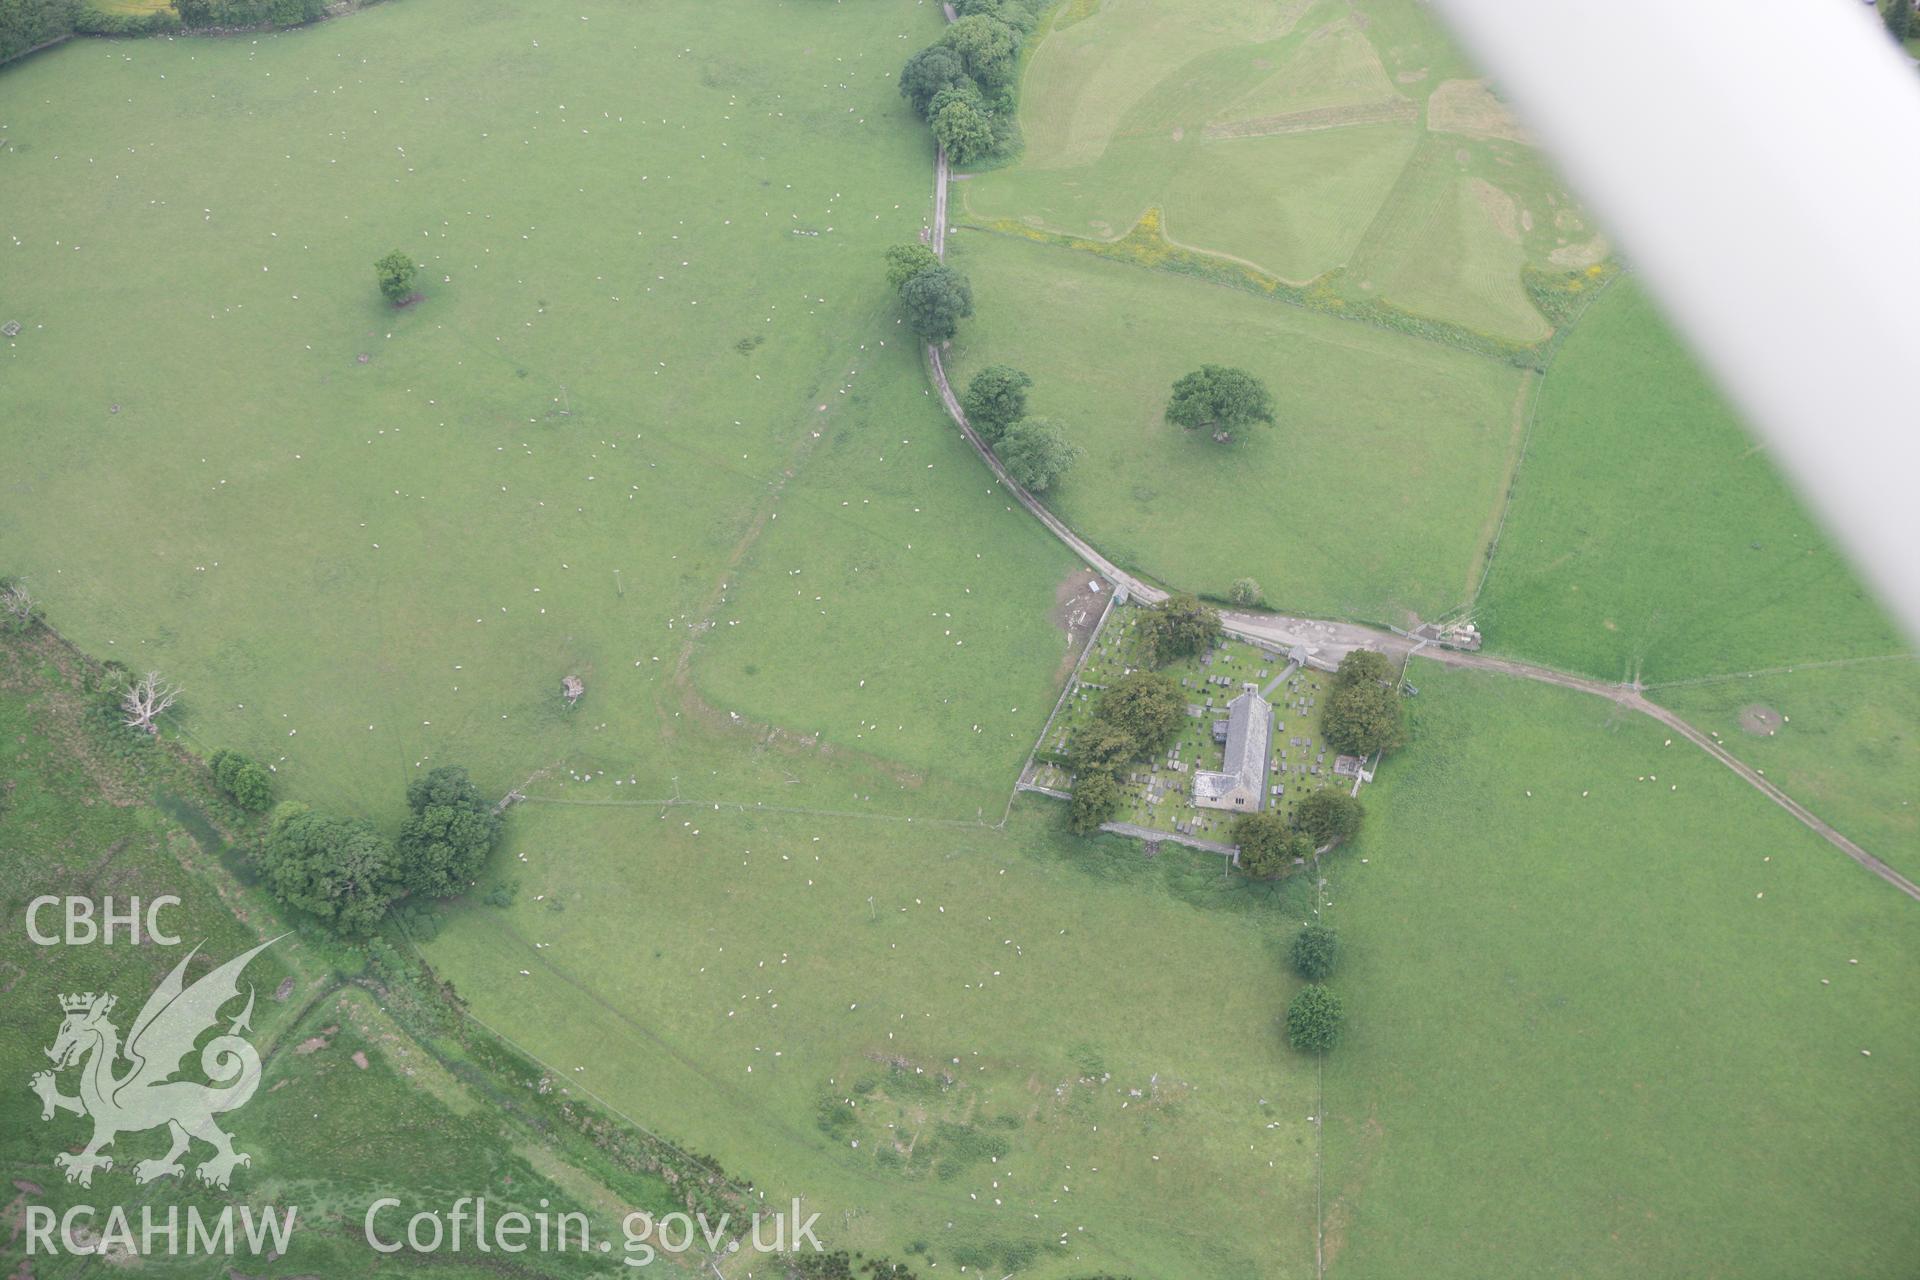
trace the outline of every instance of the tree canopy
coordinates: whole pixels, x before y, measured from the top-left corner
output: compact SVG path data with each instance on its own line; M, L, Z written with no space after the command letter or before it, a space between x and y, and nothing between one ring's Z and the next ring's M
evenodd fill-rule
M1032 378L1023 371L1004 364L995 364L984 368L971 377L962 399L962 406L969 422L978 434L991 443L997 442L1009 426L1026 415L1028 389L1034 384Z
M1272 425L1275 420L1273 399L1266 387L1250 373L1238 368L1208 364L1176 381L1165 415L1168 421L1187 429L1210 428L1215 440L1225 442L1234 431L1258 421Z
M1076 834L1089 835L1112 818L1118 810L1122 795L1121 784L1111 772L1096 770L1076 776L1069 809L1069 826Z
M281 902L311 913L343 937L358 938L370 936L402 889L395 866L396 856L393 844L363 820L332 817L292 803L280 806L261 851L260 864L270 889Z
M1341 661L1337 669L1334 682L1336 687L1346 687L1365 682L1377 683L1387 681L1392 677L1391 663L1385 654L1369 649L1355 649L1347 654Z
M1234 604L1248 607L1260 605L1263 598L1263 592L1258 582L1249 576L1234 580L1229 591L1229 598Z
M1239 867L1246 874L1259 878L1267 878L1285 874L1291 870L1295 859L1311 856L1312 846L1305 836L1288 825L1281 815L1270 809L1238 816L1233 827L1233 838L1239 849Z
M1292 942L1289 951L1290 962L1300 976L1312 982L1322 981L1333 973L1338 959L1338 936L1335 930L1327 926L1316 924L1308 924L1303 926Z
M936 44L914 54L903 67L899 79L899 90L923 119L928 118L932 101L941 91L972 82L960 53L945 44Z
M1221 625L1218 612L1202 603L1192 594L1180 593L1144 610L1139 623L1147 657L1156 666L1163 666L1178 659L1194 656L1204 651L1219 636Z
M930 246L924 243L914 242L894 245L886 249L887 278L890 286L898 292L910 279L924 271L942 264Z
M943 264L920 271L904 282L899 291L910 327L924 342L941 343L951 339L957 331L959 321L974 314L970 285L964 276Z
M221 749L210 756L209 765L217 783L240 808L254 812L264 811L273 805L274 791L271 776L267 770L251 759L235 751Z
M1006 84L1012 79L1016 66L1015 55L1019 47L1021 33L1007 23L985 13L975 13L960 18L947 27L939 43L957 54L967 74L984 89Z
M1389 752L1404 744L1406 733L1403 708L1397 690L1373 681L1337 686L1329 693L1322 721L1325 739L1342 753L1360 756Z
M396 250L378 260L375 264L379 289L384 297L391 303L400 304L412 296L418 269L413 260L402 251Z
M1059 482L1081 456L1081 450L1069 442L1059 425L1046 418L1033 417L1020 420L1007 429L995 446L995 451L1014 480L1035 493L1045 492Z
M1309 836L1316 848L1345 841L1357 835L1365 813L1358 799L1346 792L1335 789L1322 789L1310 793L1301 800L1295 812L1295 821L1298 827Z
M411 814L403 823L398 844L399 854L398 873L406 890L431 897L448 897L464 891L477 876L500 833L502 822L460 766L442 766L409 784L407 798Z
M1324 1053L1336 1044L1344 1017L1342 1004L1337 994L1320 984L1312 984L1303 988L1294 998L1286 1012L1286 1032L1289 1043L1298 1051Z
M929 104L928 122L936 138L946 150L950 161L957 164L967 164L991 153L995 147L996 135L993 115L976 86L969 83L943 90Z
M1139 670L1124 675L1102 693L1096 712L1097 718L1121 728L1133 736L1138 744L1137 758L1152 758L1170 746L1186 717L1186 697L1172 678L1159 672Z

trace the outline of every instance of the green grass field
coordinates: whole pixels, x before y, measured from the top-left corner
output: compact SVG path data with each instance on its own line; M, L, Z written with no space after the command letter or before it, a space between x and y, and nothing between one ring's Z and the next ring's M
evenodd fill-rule
M1007 361L1034 375L1033 411L1061 419L1087 455L1048 500L1050 506L1111 558L1170 584L1224 597L1232 580L1253 576L1278 608L1404 624L1411 615L1434 616L1458 605L1470 591L1522 422L1524 378L1516 369L1451 348L1213 286L1002 236L962 232L950 252L973 279L978 316L961 334L948 368L957 389L982 365ZM1276 427L1255 426L1224 448L1163 421L1169 388L1178 377L1205 362L1241 365L1266 380L1278 400Z
M1068 839L1057 801L1023 798L1008 827L618 805L567 785L517 809L503 875L519 879L515 905L462 912L425 951L439 970L456 976L476 1015L633 1115L671 1114L678 1140L824 1213L836 1243L1000 1275L1311 1276L1314 1068L1284 1047L1275 1020L1291 989L1279 946L1312 893L1300 879L1268 886L1222 880L1217 859L1173 850L1149 861L1134 841Z
M1754 440L1636 285L1626 282L1608 291L1576 326L1542 384L1532 434L1477 615L1492 649L1617 680L1635 674L1651 683L1814 661L1900 652L1905 646L1832 544L1804 512Z
M184 683L181 723L203 744L244 746L308 799L374 814L415 770L452 759L497 792L541 769L584 759L667 796L694 764L662 731L706 712L758 717L868 760L870 778L938 774L900 803L963 814L1003 802L1015 749L1008 707L1041 708L1061 645L1039 617L1071 562L979 486L944 483L969 460L943 427L909 351L880 345L897 330L878 262L884 245L913 238L929 210L930 160L892 81L902 50L938 27L934 12L906 7L878 26L864 10L756 4L717 28L702 7L591 3L562 18L480 0L449 30L442 5L399 3L258 41L82 42L7 72L3 180L37 195L9 224L7 309L25 331L1 349L10 405L0 543L76 643ZM755 766L726 761L728 795L841 801L849 788L797 750ZM825 635L782 601L802 558L814 574L867 572L835 612L837 664L801 644ZM371 261L396 244L425 262L424 301L395 313L375 293ZM962 648L914 619L956 608L951 578L984 562ZM840 692L877 669L855 637L884 649L891 676L853 705ZM584 676L590 693L570 715L557 694L564 673ZM909 738L857 737L861 720L912 725ZM870 459L905 437L921 451L884 469ZM896 617L870 626L863 616L877 590ZM1014 700L978 678L1009 672Z
M1253 265L1294 284L1326 277L1338 291L1513 342L1537 343L1551 330L1522 285L1522 267L1558 272L1585 266L1606 253L1568 193L1500 103L1488 93L1425 7L1402 0L1252 4L1242 0L1107 0L1085 12L1061 8L1032 50L1020 88L1024 151L1015 165L973 176L959 185L960 209L975 222L1011 220L1036 228L1106 241L1123 234L1150 208L1165 209L1167 234L1176 243Z
M1327 1063L1326 1243L1330 1278L1580 1275L1907 1276L1920 1245L1920 1160L1910 1139L1920 1121L1911 994L1920 972L1914 904L1840 855L1718 764L1643 717L1620 719L1592 696L1416 663L1412 744L1367 791L1370 829L1336 868L1327 915L1342 934L1350 1033Z
M1920 787L1920 664L1908 657L1885 661L1660 687L1649 695L1718 737L1735 756L1751 765L1869 851L1910 875L1920 872Z

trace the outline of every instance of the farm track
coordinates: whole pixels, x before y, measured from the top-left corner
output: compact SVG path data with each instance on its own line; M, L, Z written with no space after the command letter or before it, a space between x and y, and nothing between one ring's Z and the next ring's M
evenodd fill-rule
M1647 699L1639 686L1607 682L1543 666L1476 653L1427 646L1396 633L1347 622L1229 611L1221 614L1225 631L1242 639L1288 647L1298 643L1333 657L1355 648L1374 648L1401 658L1421 656L1450 665L1550 684L1602 697L1623 708L1649 716L1694 743L1851 860L1918 902L1920 886L1849 839L1678 714ZM995 477L1020 504L1084 562L1130 596L1151 605L1166 600L1170 593L1116 566L1009 475L969 422L950 384L938 346L929 344L926 353L932 381L946 412ZM949 165L943 147L936 158L932 247L944 259L948 214Z

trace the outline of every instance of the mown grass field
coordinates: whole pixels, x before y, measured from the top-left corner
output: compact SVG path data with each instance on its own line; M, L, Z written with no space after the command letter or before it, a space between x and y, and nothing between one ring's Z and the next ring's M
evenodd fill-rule
M877 26L868 12L757 4L717 27L702 7L592 3L562 16L481 0L450 28L440 4L385 5L302 31L242 41L83 42L10 69L1 84L7 185L37 193L8 221L7 310L24 332L5 346L8 500L0 509L8 572L28 576L61 628L89 651L162 670L188 688L180 720L206 746L237 745L277 765L284 783L315 802L377 813L418 768L457 760L496 792L564 759L590 756L668 795L690 758L661 733L690 710L679 658L727 584L753 596L752 539L779 528L782 491L815 451L864 454L905 436L936 445L940 424L908 355L879 347L894 328L879 251L914 236L927 214L929 159L891 80L902 50L937 28L937 14L908 7ZM1061 651L1038 617L1067 567L979 485L937 506L943 530L885 582L901 618L948 608L948 577L986 551L1003 560L962 657L938 632L888 634L889 658L948 683L967 726L1019 704L954 671L1032 671L1036 694ZM1009 749L926 719L919 680L900 679L858 709L869 718L916 725L911 743L853 739L855 717L823 718L818 709L866 664L847 646L843 666L786 662L768 626L757 697L716 666L713 686L740 714L790 715L876 757L876 774L941 767L967 784L926 803L972 814ZM810 518L823 555L844 561L916 504L886 473L836 477L833 456L790 488L823 510ZM397 245L424 262L423 301L396 313L374 291L371 260ZM733 763L727 791L790 798L814 785L805 753L758 771ZM588 697L569 715L557 684L569 672L586 678Z
M1649 683L1749 671L1810 661L1898 653L1906 647L1835 548L1804 511L1758 445L1636 284L1624 281L1602 296L1575 327L1542 383L1532 433L1477 615L1491 648L1614 680L1636 675Z
M1400 0L1250 4L1242 0L1109 0L1089 8L1062 7L1033 49L1020 86L1024 152L1013 166L972 176L958 187L965 217L985 223L1003 220L1104 241L1124 234L1151 207L1165 210L1168 236L1179 244L1249 263L1294 284L1325 277L1340 291L1517 343L1537 343L1551 330L1522 285L1522 267L1554 272L1586 266L1608 252L1558 178L1424 6Z
M1429 618L1458 605L1469 594L1523 424L1525 377L1509 366L1445 346L1214 286L1003 236L963 231L949 253L973 278L978 317L962 330L948 367L956 388L987 363L1010 362L1033 375L1032 411L1060 419L1086 454L1047 503L1107 555L1164 582L1224 597L1234 579L1250 575L1279 608L1404 624L1413 613ZM1277 425L1250 428L1225 447L1163 421L1172 382L1203 363L1239 364L1265 380L1276 396Z
M1024 797L1007 828L613 803L569 784L518 808L502 875L520 884L513 906L465 911L424 949L437 968L455 975L475 1014L631 1115L671 1114L678 1139L773 1193L802 1195L842 1245L997 1275L1247 1277L1312 1276L1314 1069L1284 1046L1276 1019L1293 987L1280 950L1312 898L1303 879L1263 886L1222 880L1217 859L1173 850L1149 861L1134 841L1068 839L1058 802Z
M1920 869L1920 718L1920 664L1909 657L1840 667L1806 667L1783 673L1657 688L1648 695L1717 737L1738 758L1751 765L1869 851L1910 875Z
M1596 697L1415 663L1412 744L1367 791L1370 828L1335 870L1327 915L1342 935L1350 1032L1327 1064L1326 1241L1329 1277L1544 1275L1907 1276L1920 1246L1920 1160L1910 1139L1920 1121L1910 994L1920 974L1914 903L1851 863L1721 766L1643 717L1619 719Z

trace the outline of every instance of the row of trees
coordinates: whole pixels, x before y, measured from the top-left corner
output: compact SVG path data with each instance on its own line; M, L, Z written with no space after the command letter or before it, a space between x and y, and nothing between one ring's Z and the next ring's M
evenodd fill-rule
M397 838L390 838L365 821L318 812L302 802L287 801L275 808L269 830L256 858L271 891L283 903L312 914L338 936L353 939L369 937L394 904L409 895L442 899L465 891L477 877L500 834L503 823L460 767L444 766L409 784L406 797L409 811Z
M1321 789L1301 799L1291 823L1272 809L1246 814L1237 818L1232 832L1239 849L1240 871L1255 878L1269 878L1287 873L1296 860L1310 859L1318 852L1356 837L1364 819L1364 809L1354 796L1336 789Z
M1123 789L1120 779L1129 763L1155 758L1173 742L1186 715L1186 697L1172 678L1154 669L1128 673L1103 693L1088 724L1077 733L1068 758L1075 780L1069 818L1071 828L1082 835L1095 830L1117 812ZM1199 653L1214 643L1220 632L1220 616L1191 595L1181 594L1142 610L1138 624L1141 650L1153 669Z
M74 34L119 36L157 34L186 28L290 26L312 22L326 15L327 0L171 0L171 7L136 13L113 12L83 0L0 0L0 63Z
M1124 676L1101 695L1090 721L1075 737L1069 761L1075 776L1068 823L1079 834L1091 833L1113 817L1122 797L1122 775L1131 763L1156 757L1173 742L1185 717L1186 699L1171 677L1154 671L1134 671Z
M1339 952L1337 932L1331 928L1316 923L1303 926L1290 945L1289 959L1297 974L1309 982L1293 998L1284 1014L1287 1040L1297 1051L1323 1053L1334 1047L1344 1021L1344 1011L1339 995L1323 984L1336 968Z
M1050 418L1027 415L1027 391L1033 384L1030 375L1008 365L991 365L974 374L961 400L969 423L990 446L1014 479L1033 493L1045 492L1059 482L1081 457L1082 451L1068 440L1063 427Z
M1011 152L1018 144L1014 90L1020 48L1033 29L1046 0L960 0L955 7L959 16L943 33L939 41L913 55L902 69L899 88L955 163L968 164L993 154Z

